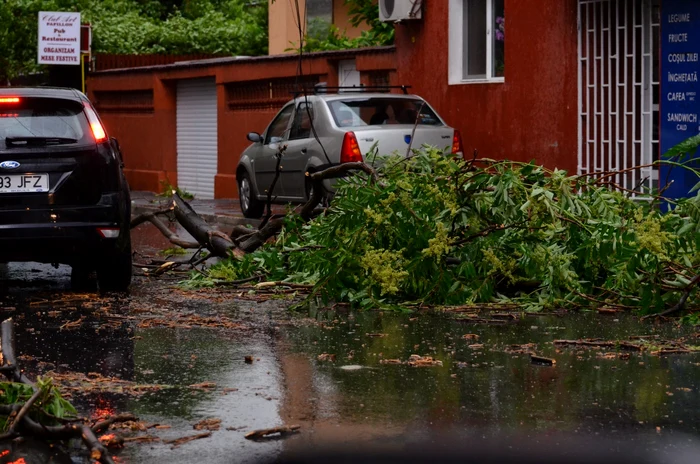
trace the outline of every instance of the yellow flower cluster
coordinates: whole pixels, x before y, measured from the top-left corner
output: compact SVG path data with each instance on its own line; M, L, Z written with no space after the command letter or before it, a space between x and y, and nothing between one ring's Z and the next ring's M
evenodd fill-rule
M644 217L642 209L640 207L635 213L635 220L637 223L633 227L636 236L636 240L640 247L646 249L658 258L662 260L669 259L665 248L671 241L675 239L675 235L661 230L662 224L666 221L666 217L650 216Z
M403 260L402 253L383 249L376 249L369 247L361 259L361 265L380 286L382 295L387 294L394 294L398 293L400 284L403 279L408 276L408 271L402 270Z
M494 274L499 273L513 282L517 281L516 277L514 276L512 272L516 267L516 263L515 259L511 258L507 262L503 262L494 252L490 247L486 249L482 250L482 252L486 261L491 264L491 269L488 274Z
M432 256L438 259L447 254L451 251L451 246L452 240L448 236L448 232L447 228L443 223L439 222L437 225L437 229L435 237L429 240L428 247L422 250L422 254L425 256Z
M385 219L385 218L381 213L377 212L370 208L365 208L364 211L365 214L371 221L375 223L375 225L379 225L383 223Z

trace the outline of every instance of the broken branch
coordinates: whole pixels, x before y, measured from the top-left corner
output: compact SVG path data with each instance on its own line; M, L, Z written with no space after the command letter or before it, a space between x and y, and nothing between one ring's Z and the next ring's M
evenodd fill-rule
M248 433L245 436L245 438L251 440L263 438L275 434L279 434L283 435L287 434L298 433L301 425L292 425L290 426L282 426L265 429L256 430Z
M0 333L1 337L0 344L1 349L0 364L4 367L1 371L10 381L24 384L32 387L34 393L26 403L22 404L0 405L0 413L10 417L15 416L8 432L0 437L1 439L12 438L21 434L30 435L38 439L51 440L68 440L80 437L91 453L91 458L104 464L115 464L107 450L100 442L91 428L83 424L70 424L54 426L48 426L36 422L26 414L39 397L41 393L37 386L21 373L16 361L14 346L14 338L13 321L11 317L3 321L0 325Z
M235 250L235 245L229 237L222 233L216 230L208 224L193 210L191 206L176 193L173 196L175 207L174 211L177 219L184 228L200 244L204 246L214 255L220 257L227 257Z

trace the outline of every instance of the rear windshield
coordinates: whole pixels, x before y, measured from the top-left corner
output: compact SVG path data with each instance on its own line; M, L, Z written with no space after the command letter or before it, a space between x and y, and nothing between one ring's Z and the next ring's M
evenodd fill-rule
M443 124L430 107L421 100L405 98L352 98L330 101L328 103L337 127L352 127L372 125L399 124L415 124L417 119L419 125L443 126Z
M73 143L90 142L88 122L79 103L67 100L39 98L20 98L19 102L0 102L0 147L6 147L6 138L57 138L62 139L62 143Z

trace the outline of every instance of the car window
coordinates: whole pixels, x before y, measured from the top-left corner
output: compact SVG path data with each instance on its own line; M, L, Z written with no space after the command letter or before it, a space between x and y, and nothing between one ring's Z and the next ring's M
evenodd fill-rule
M313 107L312 103L302 102L297 107L293 123L290 132L289 140L303 139L311 137L311 123L313 120Z
M264 144L266 145L272 143L278 143L286 139L286 132L290 118L294 109L294 106L290 104L283 109L277 116L270 125L267 131Z
M417 121L419 125L443 126L440 119L431 108L420 99L410 98L378 98L352 98L330 101L329 106L337 127L353 127L371 125L398 124L413 124Z
M79 103L57 99L35 98L20 98L18 102L0 103L0 146L4 147L6 137L51 137L73 139L77 142L90 141L88 122Z

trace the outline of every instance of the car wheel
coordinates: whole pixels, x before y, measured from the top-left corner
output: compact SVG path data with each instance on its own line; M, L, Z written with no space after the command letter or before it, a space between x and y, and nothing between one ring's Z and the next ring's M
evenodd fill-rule
M245 217L257 219L261 217L264 211L264 203L260 202L256 197L250 177L248 173L244 171L241 175L238 181L239 198L241 209Z
M71 266L71 289L74 291L95 291L97 288L97 284L93 277L93 270L87 265L83 263L76 263Z
M122 292L127 290L131 282L132 276L132 264L131 241L129 236L121 246L115 246L115 249L104 255L98 264L97 271L97 279L99 287L102 292L108 292L113 291Z

